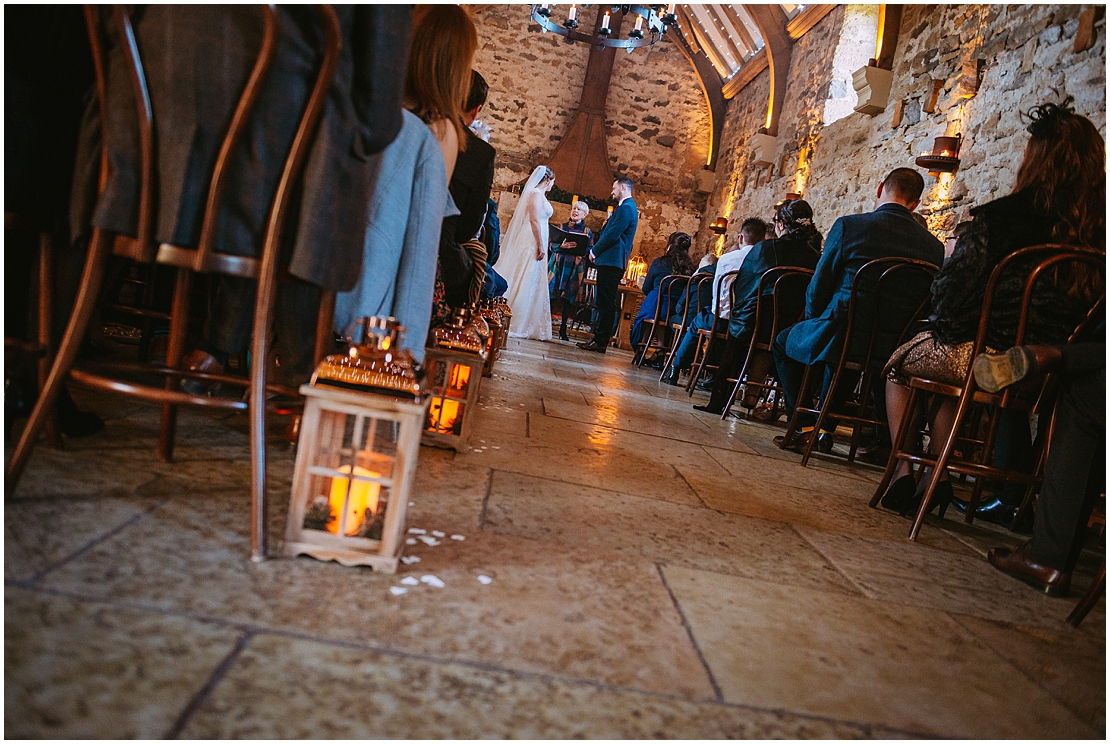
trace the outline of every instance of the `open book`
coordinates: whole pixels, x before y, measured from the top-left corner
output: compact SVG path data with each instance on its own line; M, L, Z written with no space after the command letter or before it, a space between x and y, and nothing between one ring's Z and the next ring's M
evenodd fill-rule
M588 252L589 236L585 233L573 231L567 231L553 224L549 226L549 244L557 247L567 240L575 243L575 248L571 250L567 250L557 249L562 253L571 255L584 256Z

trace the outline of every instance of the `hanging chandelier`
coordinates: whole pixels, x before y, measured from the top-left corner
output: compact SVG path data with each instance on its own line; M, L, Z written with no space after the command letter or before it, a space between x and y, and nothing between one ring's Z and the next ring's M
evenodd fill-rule
M582 42L595 45L600 49L606 47L625 48L630 54L635 47L652 46L665 34L667 29L677 23L675 4L642 6L638 5L612 5L605 11L595 35L578 32L580 9L589 5L570 4L566 17L560 24L552 20L554 4L532 4L531 20L538 24L545 34L549 31L566 37L569 42ZM634 27L628 31L628 38L614 38L610 23L611 11L636 16Z

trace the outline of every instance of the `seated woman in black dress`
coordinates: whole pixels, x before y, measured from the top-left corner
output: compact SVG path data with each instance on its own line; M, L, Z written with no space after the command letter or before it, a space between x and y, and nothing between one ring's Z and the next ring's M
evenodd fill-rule
M1046 104L1030 110L1029 139L1012 194L972 209L972 223L958 236L956 248L933 282L931 330L919 334L895 351L887 366L887 412L892 440L896 440L909 395L907 379L916 376L961 387L967 374L988 278L999 261L1019 248L1046 243L1060 243L1079 248L1105 251L1105 145L1093 122L1070 109L1070 96L1062 105ZM1073 269L1036 282L1025 335L1025 344L1063 344L1091 307L1101 291L1100 278L1083 269ZM1007 348L1013 344L1027 271L1016 270L1002 278L995 290L990 331L986 342L989 349ZM882 506L904 512L916 509L921 497L907 461L900 461ZM930 425L930 453L937 454L950 433L955 413L955 400L945 397ZM999 437L1029 449L1027 421L1021 416L1014 417L1016 434L1000 430ZM934 493L933 504L944 506L953 499L946 473ZM923 478L920 492L928 481Z
M692 239L687 233L676 232L671 234L663 256L656 259L650 264L642 288L645 298L634 320L630 333L630 341L634 349L639 342L645 321L654 317L656 308L660 301L659 292L661 280L669 275L676 274L690 276L697 267L689 254ZM662 299L663 305L660 309L660 318L666 318L669 311L669 297ZM668 287L668 295L675 293L677 289L673 291Z

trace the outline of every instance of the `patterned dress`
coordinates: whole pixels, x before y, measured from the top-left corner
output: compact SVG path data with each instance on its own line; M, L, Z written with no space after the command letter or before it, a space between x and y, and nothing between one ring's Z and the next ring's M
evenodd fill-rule
M584 287L583 281L588 263L588 256L581 256L565 253L553 245L549 251L549 288L553 309L561 306L555 301L563 299L573 304L577 303L580 293ZM564 231L583 232L589 236L588 247L593 247L594 238L592 231L585 227L585 221L565 222L560 226Z

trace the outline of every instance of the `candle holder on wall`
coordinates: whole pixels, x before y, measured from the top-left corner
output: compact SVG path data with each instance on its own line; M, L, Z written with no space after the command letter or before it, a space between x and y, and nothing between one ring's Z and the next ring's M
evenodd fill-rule
M711 223L709 227L711 232L717 235L723 235L727 232L728 224L728 219L724 217L719 217Z
M954 136L944 136L935 138L932 153L923 155L916 158L915 162L918 167L927 169L930 175L936 177L945 172L951 173L956 171L960 165L959 153L962 142L962 135L958 134Z

